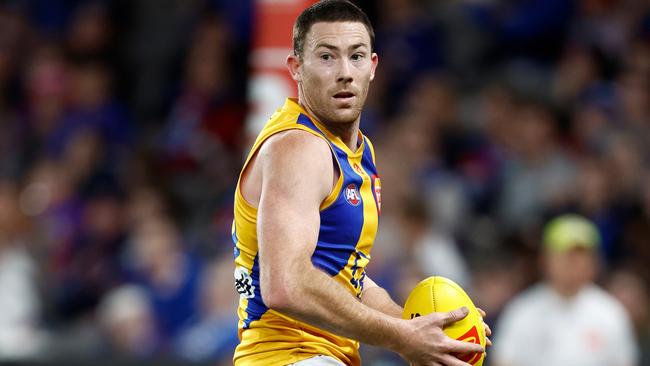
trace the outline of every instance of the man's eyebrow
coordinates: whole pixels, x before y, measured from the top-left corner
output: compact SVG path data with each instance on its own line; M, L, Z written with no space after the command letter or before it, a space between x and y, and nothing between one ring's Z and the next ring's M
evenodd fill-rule
M332 50L338 50L340 49L336 46L326 43L319 43L315 45L314 49L316 49L322 47Z
M355 44L349 47L349 49L353 50L359 48L363 47L367 47L369 46L365 43L359 43Z
M314 49L316 49L322 47L335 51L339 50L340 49L336 46L331 44L325 43L319 43L315 45ZM347 49L352 50L363 47L368 47L366 43L358 43L352 45Z

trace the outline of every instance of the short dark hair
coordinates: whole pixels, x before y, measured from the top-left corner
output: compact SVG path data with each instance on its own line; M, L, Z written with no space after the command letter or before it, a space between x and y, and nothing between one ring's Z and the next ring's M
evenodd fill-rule
M299 15L294 24L293 31L293 51L295 55L302 56L306 35L314 24L320 22L361 22L366 28L370 37L370 43L371 51L374 50L375 34L369 19L365 13L357 6L348 0L322 0L306 9Z

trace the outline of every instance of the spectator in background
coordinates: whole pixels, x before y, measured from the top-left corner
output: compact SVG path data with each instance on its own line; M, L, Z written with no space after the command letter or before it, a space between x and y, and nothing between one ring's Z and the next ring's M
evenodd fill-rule
M20 212L17 190L13 182L0 180L0 361L11 361L34 358L42 349L46 338L40 328L42 304L37 288L38 268L28 252L24 242L25 238L26 220Z
M18 67L20 60L19 44L25 28L21 18L14 13L0 8L0 128L1 132L0 137L0 178L8 177L14 179L23 173L21 169L25 163L21 153L25 150L24 142L25 136L25 128L21 123L16 96Z
M125 221L121 214L124 198L119 182L111 175L102 170L102 163L107 156L97 131L90 129L80 129L73 134L58 159L38 161L30 174L23 195L27 214L38 219L36 228L42 243L40 250L52 275L46 278L48 295L53 303L54 317L73 323L94 309L103 293L123 279L124 272L121 268L118 259L122 250L126 234Z
M132 283L137 284L143 288L152 307L156 330L161 339L163 349L169 351L169 347L182 330L199 310L199 282L201 271L201 263L184 248L181 236L175 223L163 216L156 216L148 218L132 230L129 252L129 261L126 265L132 277Z
M613 271L606 284L607 290L624 305L631 319L640 347L641 355L640 366L650 366L650 293L642 278L636 273L631 270L620 270Z
M115 182L100 180L93 183L80 208L79 230L69 245L60 249L58 260L61 266L60 279L55 285L56 304L59 312L67 320L72 322L81 320L95 308L104 294L115 286L119 285L125 278L125 271L120 262L120 255L124 247L126 237L125 222L122 212L124 204L123 194L114 186Z
M598 263L597 250L600 240L596 227L583 217L575 215L562 215L550 221L545 228L543 240L544 262L544 281L516 297L502 313L495 331L496 335L495 348L492 354L494 364L498 366L535 366L539 365L570 366L631 366L637 364L638 351L630 321L622 305L610 295L593 283L598 273Z
M541 215L546 207L558 207L566 202L566 188L573 179L575 173L573 164L559 143L556 118L548 108L538 103L532 102L525 102L520 105L515 116L517 123L512 128L513 138L516 142L513 152L505 163L502 187L499 204L499 212L503 223L509 228L513 228L515 232L524 231L541 221Z
M66 93L69 85L68 74L68 64L64 57L62 48L56 43L43 42L34 47L30 52L27 64L24 69L22 84L25 93L22 108L22 119L26 126L25 157L27 164L37 165L35 161L46 153L46 147L53 135L60 126L66 109Z
M408 201L404 206L404 211L402 215L402 225L405 236L404 241L404 246L408 253L410 263L418 269L421 278L437 275L448 277L467 289L471 287L471 277L468 266L458 247L456 242L451 234L441 229L431 217L424 202L415 198Z
M636 213L627 221L619 247L622 256L621 261L629 268L640 274L644 281L646 287L650 287L650 266L647 265L650 263L650 247L649 243L650 237L650 173L646 170L639 199L637 205L634 209Z
M378 6L381 10L377 24L377 49L386 57L381 59L388 85L386 97L398 103L390 103L385 106L387 109L398 104L413 82L417 82L419 75L425 72L441 69L444 65L442 33L433 20L418 2L413 0L382 0ZM388 110L389 114L396 110ZM407 54L410 57L402 57Z
M239 97L236 75L232 74L233 50L232 38L225 19L212 15L206 15L201 18L191 35L190 42L184 62L182 79L167 118L157 142L159 168L167 175L171 188L187 213L182 223L205 237L213 238L216 233L210 232L206 235L206 227L212 226L211 217L218 210L231 209L230 195L232 184L236 181L241 150L240 146L245 108Z
M610 68L616 64L619 57L626 51L631 34L635 31L633 27L643 15L643 7L642 2L636 1L586 0L575 1L577 8L577 16L574 20L570 32L570 42L591 48L601 56L603 60Z
M206 270L202 273L200 281L201 294L199 311L188 324L179 334L175 341L175 352L180 358L191 362L212 361L224 366L232 364L232 354L239 341L237 334L237 319L236 315L237 299L228 295L232 285L232 274L234 270L230 252L213 260L206 265Z
M160 351L157 347L159 346L152 308L144 289L134 285L125 285L108 292L98 307L98 320L103 338L107 344L109 353L115 355L140 358L152 357L156 351Z
M70 58L77 60L114 61L118 54L114 48L113 38L113 25L109 16L110 10L106 1L100 0L85 0L74 11L67 25L65 37L65 42L66 50Z
M92 61L70 64L68 70L69 85L67 97L69 102L66 106L66 110L61 122L50 136L46 147L49 154L56 158L60 157L65 147L80 131L89 130L97 134L98 138L103 142L106 150L106 160L101 163L107 164L108 169L116 169L124 159L133 141L133 127L129 120L127 112L123 104L116 100L112 93L112 83L113 77L107 65L101 62Z
M130 230L134 230L145 223L153 217L167 217L170 213L170 207L164 195L160 190L160 187L145 183L131 188L127 205L127 213Z
M592 97L592 101L587 98L574 104L571 118L572 124L571 126L570 137L574 145L574 149L577 153L592 156L601 154L605 151L608 137L612 130L613 124L612 108L611 103L605 95L597 99Z
M610 265L615 258L615 251L619 251L620 241L619 237L622 223L624 216L614 200L613 189L615 182L609 178L606 164L600 159L587 156L578 161L578 175L570 190L573 198L572 208L592 221L598 228L600 235L600 241L599 252L606 261Z
M514 1L492 2L464 1L475 22L480 25L484 35L489 38L484 41L492 45L485 57L485 61L489 63L497 63L525 59L535 62L546 62L553 61L558 55L558 44L564 44L574 11L574 2L559 0L512 0Z

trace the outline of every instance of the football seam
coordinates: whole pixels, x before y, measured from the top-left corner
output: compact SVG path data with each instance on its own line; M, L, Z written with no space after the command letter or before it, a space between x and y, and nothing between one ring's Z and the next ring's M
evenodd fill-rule
M433 285L432 287L431 285L432 293L433 309L434 313L438 311L436 301L436 295L435 290L436 286L437 278L434 278Z

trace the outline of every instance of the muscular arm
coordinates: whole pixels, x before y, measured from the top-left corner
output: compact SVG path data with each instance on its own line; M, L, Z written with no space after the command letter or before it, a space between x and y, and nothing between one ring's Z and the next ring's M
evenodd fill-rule
M399 323L387 316L362 304L332 278L312 265L311 260L319 230L319 205L331 191L333 170L331 154L327 143L302 131L291 131L282 135L272 137L263 147L259 155L262 171L262 188L258 213L258 233L262 294L265 304L271 308L326 330L365 342L395 349Z
M364 290L361 295L361 299L364 304L387 315L397 318L402 318L403 308L394 302L386 290L376 284L373 280L368 277L364 278Z
M410 321L406 321L385 314L362 303L329 276L312 265L311 257L315 248L320 225L319 206L332 189L333 173L333 164L329 147L326 142L306 132L295 130L273 136L264 144L259 153L257 163L261 167L262 185L258 211L258 232L261 291L264 302L270 308L334 333L367 343L388 348L398 352L411 361L426 360L443 360L445 365L464 366L468 365L451 356L452 352L481 352L480 347L448 338L442 332L441 327L465 316L465 312L440 313Z

